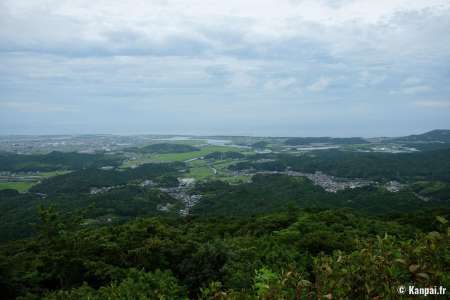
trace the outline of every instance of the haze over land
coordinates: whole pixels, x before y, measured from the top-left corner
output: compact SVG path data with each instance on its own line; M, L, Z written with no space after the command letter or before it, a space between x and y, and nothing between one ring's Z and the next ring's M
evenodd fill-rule
M299 1L125 1L7 1L0 2L0 134L49 134L104 133L130 134L155 133L172 134L288 136L401 136L450 126L450 3L444 0L410 1L397 0L383 1Z

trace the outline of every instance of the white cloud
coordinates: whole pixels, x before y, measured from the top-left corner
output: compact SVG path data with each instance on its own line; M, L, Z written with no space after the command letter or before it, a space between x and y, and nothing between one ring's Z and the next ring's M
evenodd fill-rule
M390 94L396 95L397 94L410 95L414 95L433 91L433 87L427 84L420 78L414 76L410 76L406 78L400 83L401 87L390 91Z
M9 105L2 104L3 111L66 111L79 107L81 111L101 111L105 106L121 115L127 106L144 103L152 110L159 105L162 112L156 116L168 120L172 107L189 105L200 111L209 105L208 115L222 108L218 103L227 101L230 110L238 111L247 102L260 110L254 118L272 113L275 107L280 114L297 114L300 106L320 104L318 115L332 102L341 104L337 110L363 102L372 104L379 109L407 99L410 104L424 95L446 99L450 93L450 51L450 2L446 0L233 0L226 1L138 0L121 1L103 0L94 1L84 0L2 0L0 4L0 98L11 100ZM123 106L120 110L113 105L119 98Z
M409 77L405 79L402 83L403 86L412 86L417 85L422 83L422 80L420 78L414 77Z
M403 87L402 88L398 90L394 90L389 93L393 94L397 94L412 95L429 92L433 90L433 89L431 86L427 85L413 85L409 86Z
M332 80L331 79L331 78L326 77L322 77L307 87L307 89L313 92L320 92L328 88Z
M264 88L269 91L278 91L287 89L294 90L299 93L300 89L297 85L298 85L297 79L292 77L288 77L290 78L275 79L267 81L264 85Z
M11 0L3 2L3 7L0 13L0 38L12 48L27 49L71 50L73 54L79 51L86 53L100 51L113 54L118 52L135 50L146 51L165 48L179 40L185 43L191 42L193 47L202 45L216 51L232 48L232 44L222 41L219 36L225 32L238 36L246 43L275 42L296 37L313 39L332 44L336 52L353 47L362 41L369 43L373 41L372 47L383 47L383 43L379 43L378 38L389 39L392 47L399 34L403 36L395 47L402 47L405 51L403 40L409 38L409 32L405 32L402 27L394 26L380 32L380 36L373 36L373 27L379 30L386 26L386 22L400 13L428 10L439 12L450 8L450 3L444 0L410 1L401 0L377 1L369 0L347 1L322 1L314 0L292 1L287 0L207 1L198 0L184 1L144 1L140 0L120 1L50 0L44 1ZM423 47L422 44L409 44L407 49Z
M426 101L419 101L415 102L415 105L420 107L433 108L438 108L436 109L443 108L450 108L450 101L440 101L432 100L428 100Z
M358 83L355 85L358 87L366 87L375 86L380 84L386 80L386 74L382 73L380 74L379 75L380 71L370 72L367 70L363 70L363 71L359 73Z
M1 102L0 100L0 107L2 107L6 110L9 109L14 110L19 112L32 113L46 113L59 112L57 113L64 112L77 112L80 110L73 106L61 105L55 104L51 104L35 102L15 102L9 101Z

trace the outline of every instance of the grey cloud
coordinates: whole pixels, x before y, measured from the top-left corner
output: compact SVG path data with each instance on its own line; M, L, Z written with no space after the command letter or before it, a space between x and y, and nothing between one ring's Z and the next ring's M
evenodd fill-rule
M45 128L46 121L38 116L44 114L62 123L66 122L58 114L69 114L64 108L72 109L67 128L81 126L81 118L87 114L89 119L84 128L90 124L95 128L115 128L113 120L124 120L128 127L151 128L153 132L177 131L177 127L195 131L219 129L222 123L223 133L244 132L300 133L305 128L314 129L353 130L348 120L352 118L357 126L374 132L380 129L376 122L395 122L395 115L384 116L383 109L389 108L396 111L400 128L407 128L407 117L433 126L440 122L450 126L448 110L435 117L431 112L424 117L419 109L446 106L444 101L422 99L448 99L450 91L450 11L445 8L416 9L407 7L391 10L384 16L368 22L345 15L355 1L299 1L292 8L280 2L280 11L273 12L261 6L256 10L242 9L233 14L225 10L221 13L195 3L192 9L181 2L168 1L142 8L142 12L134 9L124 16L113 4L92 3L98 10L89 12L86 2L54 1L47 7L17 0L6 2L0 10L0 99L2 130L11 132L17 124L12 121L25 115ZM324 10L344 14L341 21L324 21L320 16L307 18L298 11L306 2L324 6ZM46 108L46 113L31 112L37 104ZM227 7L227 3L218 3L219 7ZM95 120L95 114L101 114L100 120ZM269 130L268 120L274 127ZM24 111L28 104L31 111Z

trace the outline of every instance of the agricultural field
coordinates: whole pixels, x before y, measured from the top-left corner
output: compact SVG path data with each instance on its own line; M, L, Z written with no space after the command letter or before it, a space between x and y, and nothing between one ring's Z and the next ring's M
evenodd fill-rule
M2 182L0 182L0 190L10 189L14 189L20 192L27 192L32 186L36 184L41 180L52 177L62 175L69 173L71 172L69 171L52 171L50 172L40 172L30 177L33 180L26 180L20 181L20 178L16 181ZM28 177L24 176L26 177L20 177L25 179Z
M234 147L220 146L207 146L202 148L198 151L182 153L157 154L152 157L152 162L162 162L181 161L185 161L190 159L199 158L214 152L240 151L239 149Z
M182 177L189 178L194 178L198 181L213 180L221 180L230 183L241 183L250 181L251 176L243 175L234 175L228 170L228 166L236 162L237 161L232 159L213 161L202 160L198 159L187 163L189 167L189 171Z
M38 175L43 178L41 179L48 178L55 176L63 175L72 172L70 171L65 171L61 170L59 171L44 172L40 172Z
M212 169L209 167L205 165L206 166L194 166L190 167L189 172L185 174L185 176L183 177L190 178L194 178L198 181L200 181L208 179L212 179L215 175Z
M35 184L38 182L0 182L0 190L10 189L14 189L18 191L19 192L25 192Z
M241 152L243 153L248 150L243 151L243 150L235 147L223 146L215 146L211 145L203 147L198 151L187 152L183 153L152 154L144 154L138 153L134 154L132 159L125 160L121 167L124 168L136 166L146 163L162 162L187 161L193 159L199 158L214 152L226 152L230 151Z

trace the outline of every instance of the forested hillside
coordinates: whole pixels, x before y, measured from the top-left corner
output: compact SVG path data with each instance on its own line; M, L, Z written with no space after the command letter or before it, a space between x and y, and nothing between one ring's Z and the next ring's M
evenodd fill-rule
M43 181L39 184L31 188L30 192L36 192L48 194L68 193L89 192L90 188L97 187L102 187L122 185L134 180L152 179L157 181L164 182L168 177L178 175L179 171L184 167L183 163L173 162L175 163L153 164L144 164L134 169L118 170L112 170L86 169L59 176L49 178Z
M375 187L365 187L354 189L349 189L333 193L326 192L320 187L314 185L307 179L303 177L292 177L284 175L255 175L250 183L238 185L231 185L218 182L210 182L199 186L197 191L205 195L201 202L194 206L192 213L202 215L252 215L283 210L289 205L302 208L341 208L346 207L370 214L384 214L388 213L416 211L427 208L450 206L450 198L440 201L424 202L409 191L404 191L396 193L391 193L384 189Z
M450 181L450 149L444 149L431 151L412 153L390 154L392 153L370 153L334 150L326 150L316 151L299 155L270 154L264 155L254 155L247 163L240 163L230 166L230 169L237 170L243 170L253 168L257 170L280 171L289 168L296 171L309 172L321 171L331 175L350 178L362 178L380 180L439 180ZM265 158L273 160L261 162L260 160Z
M437 129L421 134L411 135L403 137L396 138L394 139L395 141L406 142L431 142L446 143L450 143L450 130L447 130Z
M38 237L6 245L0 247L0 267L2 296L7 299L20 296L24 299L285 299L320 299L327 298L358 299L363 295L373 299L398 299L397 287L406 283L413 283L418 287L439 285L448 286L450 282L448 224L440 212L428 212L427 227L435 231L428 233L409 217L409 225L401 223L401 216L384 221L359 215L347 210L319 211L304 211L292 209L282 213L242 218L233 217L172 219L156 218L139 219L123 225L98 228L80 228L78 217L62 218L56 210L41 210L41 221L38 226Z
M72 152L68 153L58 152L55 151L50 153L42 155L27 155L8 153L0 153L0 171L23 172L34 171L32 172L40 171L44 172L64 169L67 170L76 170L86 168L98 168L104 166L117 166L122 162L123 158L116 155L109 155L101 153L95 154L85 154Z

